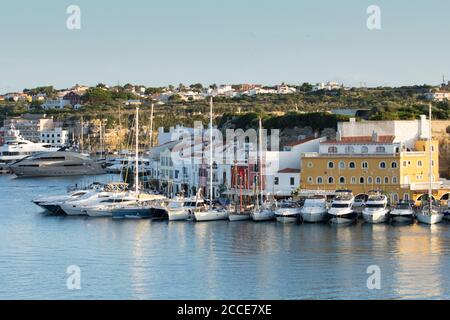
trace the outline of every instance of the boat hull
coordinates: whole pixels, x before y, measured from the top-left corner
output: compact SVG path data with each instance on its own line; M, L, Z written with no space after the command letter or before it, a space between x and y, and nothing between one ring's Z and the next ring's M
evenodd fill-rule
M329 223L334 224L341 225L348 224L352 224L356 222L358 216L357 212L354 211L352 212L341 214L333 214L327 213L327 219Z
M416 216L417 219L420 223L425 224L431 225L439 223L443 220L444 215L441 213L431 214L417 213Z
M308 212L302 211L301 214L302 219L304 222L311 223L316 223L325 221L327 216L327 211Z
M196 221L201 222L212 221L223 220L227 220L229 217L229 213L226 211L220 211L210 210L212 211L196 212L194 213L195 219Z
M53 215L61 215L65 214L60 205L58 204L52 204L40 203L38 205L49 213Z
M365 211L367 210L363 211L362 215L364 222L369 223L375 224L384 223L388 220L388 215L389 211L387 210L383 210L372 212L374 211Z
M86 215L86 213L82 207L68 204L64 204L62 205L61 206L62 211L63 210L66 215L71 216L79 216Z
M230 221L242 221L251 220L251 218L250 214L230 214L228 218L229 218Z
M289 224L296 223L300 221L300 217L298 216L276 216L276 218L277 222L285 224Z
M190 211L188 210L168 210L168 220L171 221L183 221L192 219L192 215Z
M261 211L253 212L251 215L252 220L256 222L269 221L271 221L275 219L275 213L272 211L268 210L265 210Z

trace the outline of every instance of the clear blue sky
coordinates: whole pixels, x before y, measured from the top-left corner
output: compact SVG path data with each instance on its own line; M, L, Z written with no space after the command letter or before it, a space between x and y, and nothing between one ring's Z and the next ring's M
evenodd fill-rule
M76 83L94 85L99 82L113 84L130 82L150 86L185 83L259 83L263 84L317 82L333 80L356 86L363 82L370 86L381 85L438 84L444 72L450 80L450 17L450 0L371 0L325 0L321 1L283 0L229 0L225 1L211 0L129 0L125 1L105 0L28 0L0 1L0 50L0 93L41 85L54 85L59 88L69 87ZM71 4L80 5L82 12L82 30L70 32L66 27L66 7ZM366 9L371 3L381 6L382 30L372 32L366 28Z

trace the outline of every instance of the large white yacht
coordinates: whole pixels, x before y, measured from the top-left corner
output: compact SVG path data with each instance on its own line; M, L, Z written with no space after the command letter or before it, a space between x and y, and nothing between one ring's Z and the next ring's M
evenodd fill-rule
M337 224L350 224L356 222L357 218L357 213L353 210L354 196L350 190L337 190L336 195L332 202L331 207L328 211L327 216L330 223Z
M365 222L370 223L382 223L387 221L389 212L388 201L387 196L380 193L381 192L373 191L369 193L368 201L367 199L362 215Z
M322 195L316 195L309 197L305 200L304 205L300 211L303 221L306 222L313 223L325 221L328 209L326 196Z
M41 177L60 176L91 175L104 174L105 170L100 163L94 161L84 155L75 152L67 151L57 151L55 152L43 152L29 156L13 163L9 166L10 170L19 177Z
M21 136L19 131L15 129L14 125L11 125L5 136L5 143L0 148L0 169L7 169L7 166L12 163L34 154L44 152L53 151L57 151L59 148L53 147L49 144L40 143L36 143L26 140Z

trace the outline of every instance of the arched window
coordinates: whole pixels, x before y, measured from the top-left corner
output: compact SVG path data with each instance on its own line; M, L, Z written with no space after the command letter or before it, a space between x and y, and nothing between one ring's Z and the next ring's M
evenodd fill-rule
M333 154L337 153L338 151L337 147L335 146L330 146L328 149L328 153Z
M384 182L385 184L389 184L389 177L385 176L387 177L384 177Z
M391 168L395 169L396 168L398 167L397 161L396 163L395 161L391 163Z
M373 179L370 175L368 178L367 176L367 182L368 184L372 184L373 183Z
M392 184L397 184L398 183L398 179L395 175L393 178L392 176Z
M351 177L351 184L356 184L357 179L355 178L357 177Z
M335 183L334 182L334 178L333 177L329 177L328 179L328 183L331 184Z
M376 177L375 183L377 184L381 184L381 177Z
M341 184L345 184L345 177L340 177L339 180L340 185Z
M383 161L379 163L379 167L382 169L385 169L386 167L386 163Z
M366 183L365 182L365 178L364 177L360 177L359 179L359 183L362 184Z
M340 161L339 164L339 169L345 169L346 166L344 161Z
M313 166L313 162L309 161L307 165L309 167L307 168L312 168Z
M317 180L317 184L323 184L323 178L319 176L319 178L318 176L316 182Z
M403 197L404 201L409 201L410 199L410 197L408 193L405 193Z
M312 183L313 182L313 178L311 176L307 178L308 183Z
M380 146L376 147L376 153L385 153L386 151L384 146Z
M334 162L333 161L329 161L327 166L329 170L330 169L333 169L334 167Z
M423 163L420 159L418 162L418 167L422 167L423 165Z
M394 193L393 192L392 197L393 203L397 203L398 201L398 194Z
M362 148L361 146L361 153L365 154L369 152L369 150L367 146L363 146Z
M365 162L365 161L361 163L362 170L363 169L368 169L368 162Z
M355 162L350 162L349 165L350 170L351 169L355 169L356 167L356 166Z

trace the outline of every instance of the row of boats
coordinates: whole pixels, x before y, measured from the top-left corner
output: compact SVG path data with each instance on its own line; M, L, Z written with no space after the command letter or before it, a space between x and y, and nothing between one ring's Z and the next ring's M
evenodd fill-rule
M111 217L115 219L166 219L172 221L190 220L199 221L211 221L220 220L241 221L245 220L264 221L276 220L282 223L289 223L306 222L311 223L328 222L334 224L351 224L356 222L360 216L355 206L355 198L350 190L338 190L334 198L330 203L324 195L314 195L307 198L302 202L289 200L266 202L244 208L236 205L221 205L202 198L200 192L194 197L178 197L170 199L162 195L149 193L137 193L128 190L128 185L124 183L115 183L105 184L95 183L85 189L72 191L64 195L40 198L32 201L52 215L84 216L99 217ZM425 208L415 208L408 202L400 202L394 207L390 207L386 196L378 192L372 192L364 204L361 216L366 223L412 223L416 219L420 222L428 224L438 223L444 219L450 220L450 210L442 212L433 208L431 213Z

